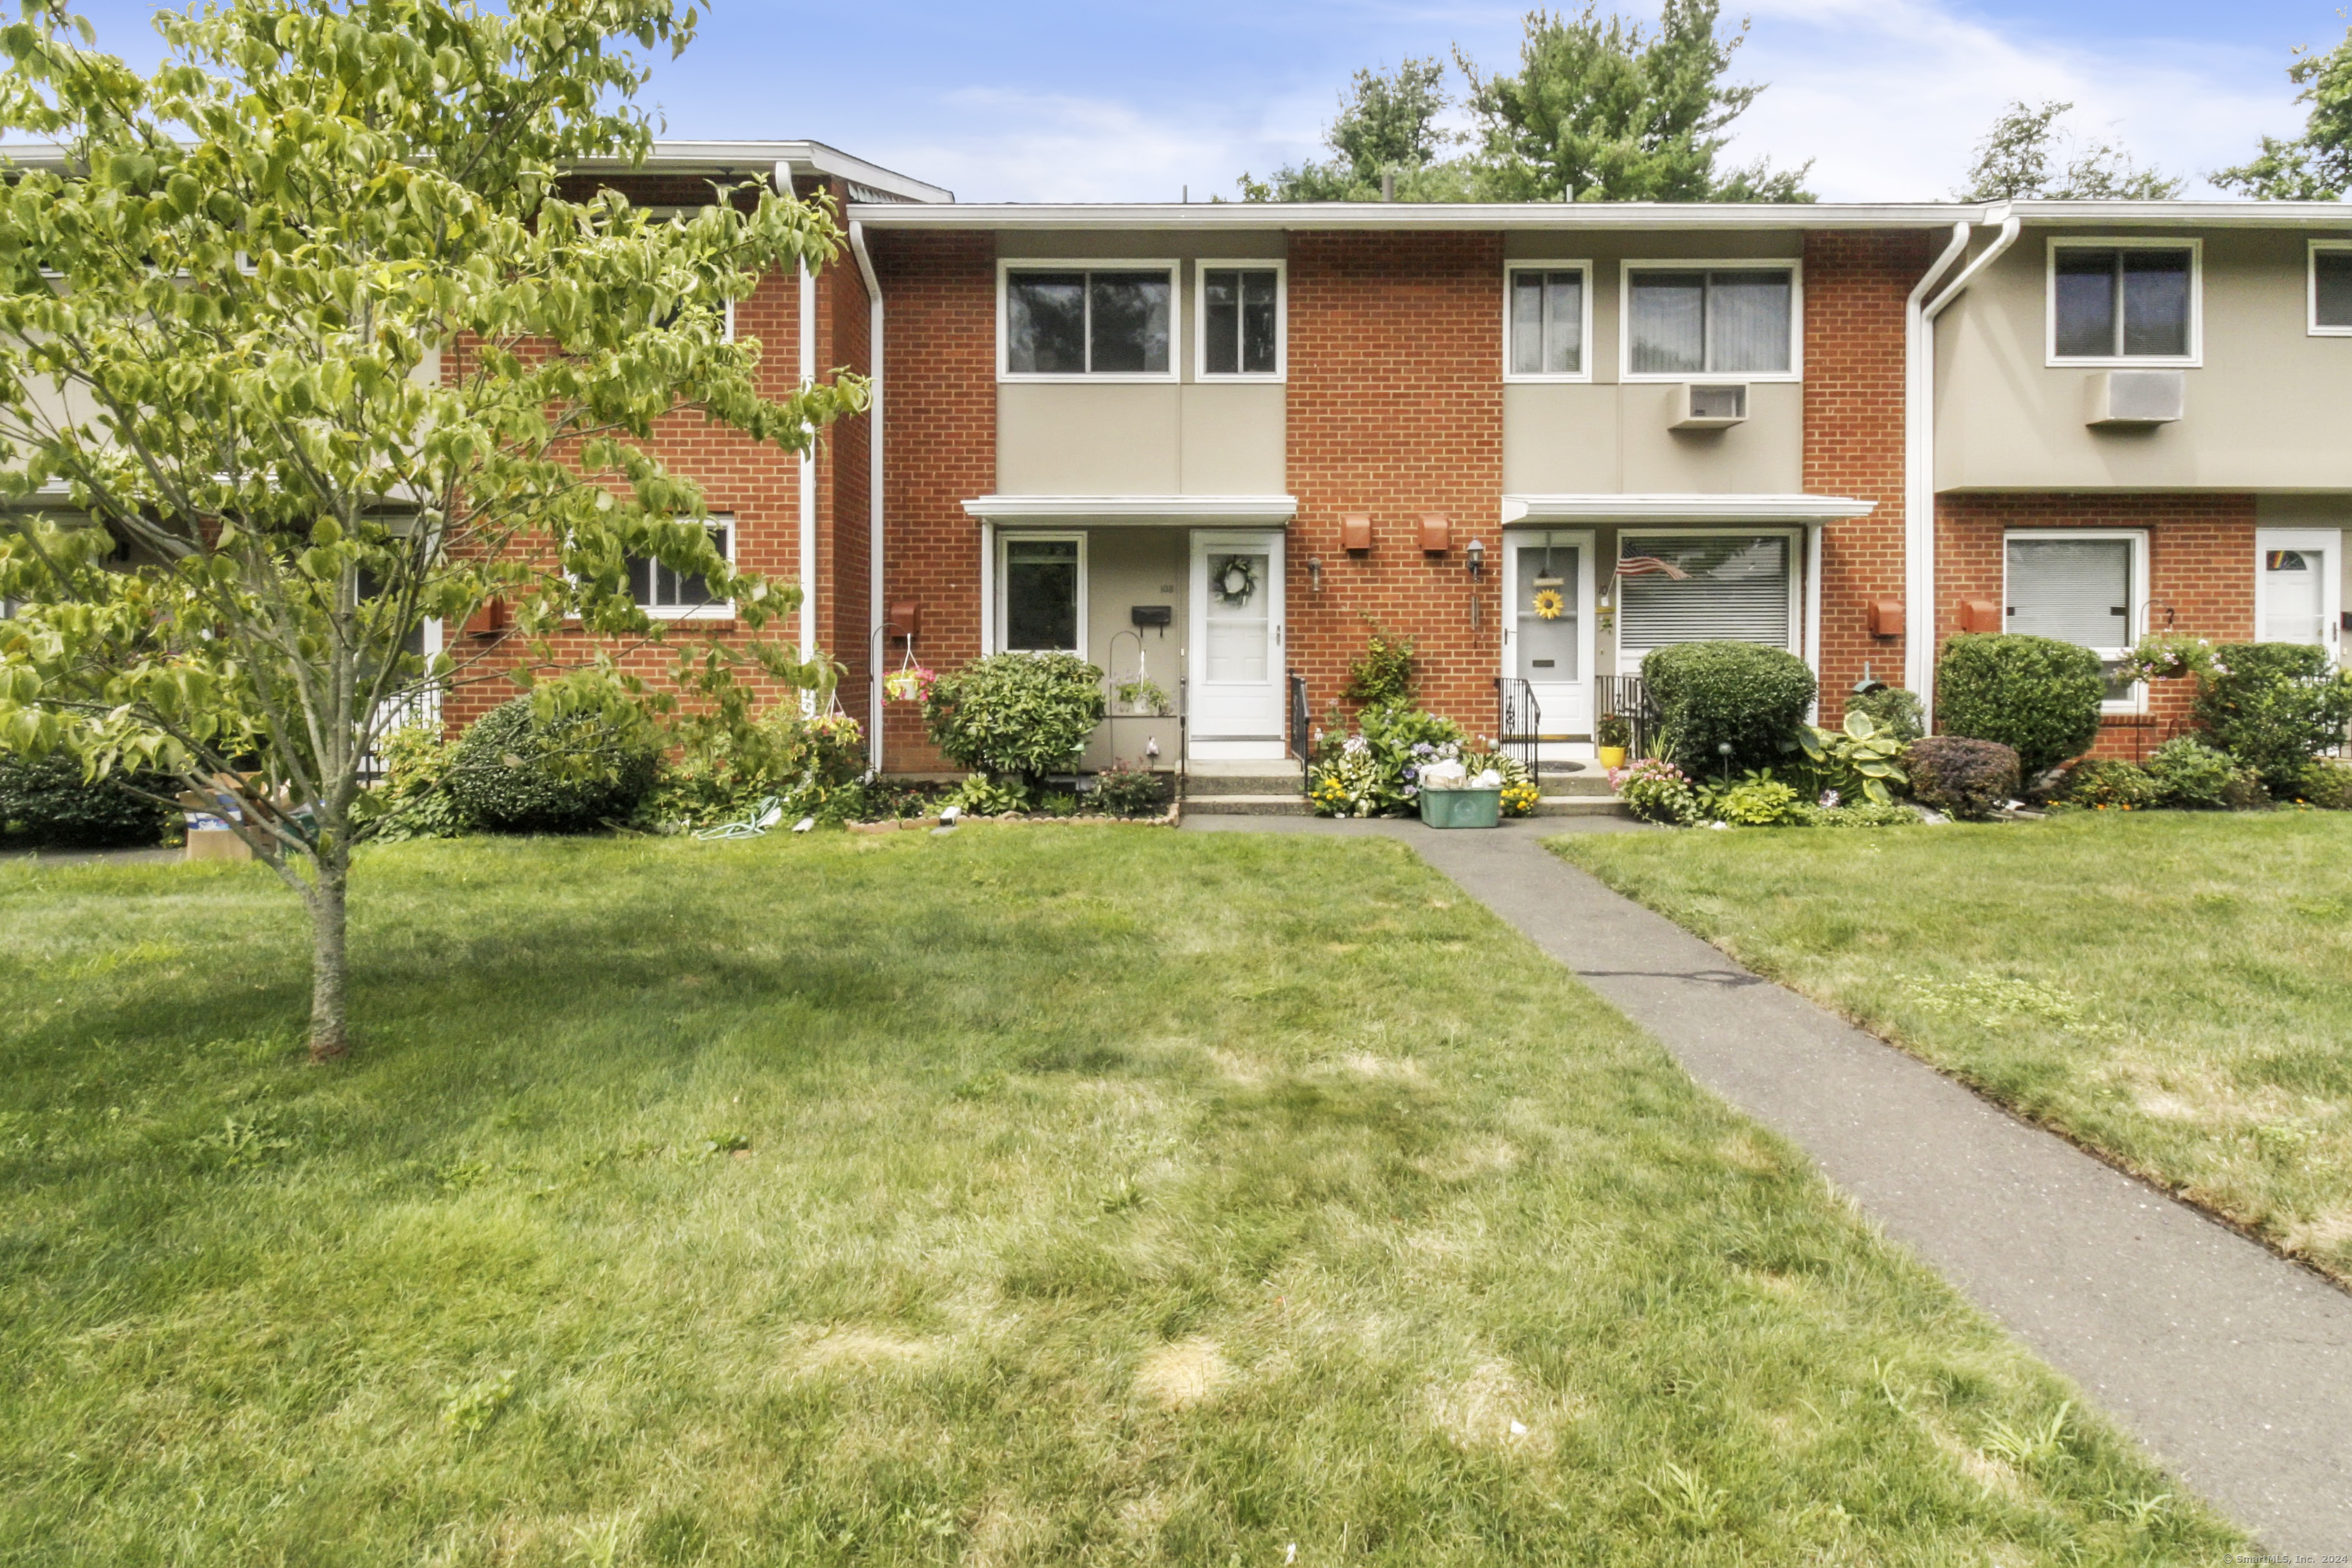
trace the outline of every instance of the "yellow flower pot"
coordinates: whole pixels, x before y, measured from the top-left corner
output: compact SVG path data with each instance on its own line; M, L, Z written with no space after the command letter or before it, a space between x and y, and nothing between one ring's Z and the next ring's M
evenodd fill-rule
M1599 763L1603 768L1610 769L1621 768L1626 763L1626 747L1598 746L1596 750Z

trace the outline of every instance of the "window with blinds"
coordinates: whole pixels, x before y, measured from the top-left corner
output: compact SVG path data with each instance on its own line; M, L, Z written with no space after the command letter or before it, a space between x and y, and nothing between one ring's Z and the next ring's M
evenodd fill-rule
M1633 269L1627 274L1628 304L1627 372L1638 375L1723 374L1785 374L1792 370L1794 333L1794 272L1788 268Z
M2007 628L2010 632L2044 637L2089 647L2117 658L2132 645L2133 540L2120 538L2073 539L2011 537L2007 542Z
M1791 540L1785 534L1622 535L1620 546L1620 649L1641 652L1687 642L1723 640L1754 643L1795 651ZM1675 567L1684 577L1645 567L1653 561Z

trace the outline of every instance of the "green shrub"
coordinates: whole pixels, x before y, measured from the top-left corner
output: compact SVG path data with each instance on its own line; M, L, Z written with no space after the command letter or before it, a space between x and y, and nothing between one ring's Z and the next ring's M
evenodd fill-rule
M1388 633L1375 626L1368 640L1366 651L1350 664L1349 681L1342 693L1347 700L1371 707L1411 701L1416 680L1416 645L1413 638Z
M1840 801L1864 801L1881 806L1895 805L1897 795L1909 787L1900 763L1904 743L1893 732L1882 731L1868 713L1850 710L1838 731L1801 724L1795 733L1801 754L1791 765L1801 772L1806 793L1821 804L1833 805Z
M1034 788L1045 773L1068 770L1105 713L1101 670L1074 654L1010 652L980 658L938 679L923 704L927 730L932 741L949 759L965 767L1018 779Z
M1903 687L1887 687L1874 692L1849 695L1844 707L1848 714L1859 712L1869 718L1878 731L1889 734L1900 744L1907 744L1925 733L1923 709L1917 694Z
M134 774L126 780L110 775L95 783L85 782L80 761L60 752L37 759L0 753L0 840L27 847L67 848L151 847L159 842L176 811L132 794L126 783L168 798L176 796L181 785L169 775L147 773Z
M1013 816L1025 813L1033 807L1033 792L1018 779L994 780L984 774L975 774L966 777L941 804L960 806L964 814L975 816Z
M2190 736L2181 736L2160 746L2149 759L2147 771L2155 784L2158 805L2180 809L2243 809L2252 797L2263 794L2259 777L2226 753Z
M2335 671L2325 650L2317 646L2270 643L2226 645L2217 649L2215 668L2200 676L2193 717L2211 742L2256 772L2273 795L2291 795L2315 756L2342 742L2352 714L2352 672Z
M2352 810L2352 765L2342 762L2324 759L2315 761L2307 766L2294 791L2294 798L2313 806L2332 810Z
M1700 812L1705 816L1737 826L1802 826L1813 809L1792 785L1770 776L1769 771L1751 772L1731 784L1703 784L1697 791Z
M863 810L862 792L850 792L864 766L861 726L842 713L804 718L789 697L735 733L719 725L687 725L682 750L664 763L656 784L637 807L635 824L665 832L689 831L745 816L765 797L777 797L792 817L814 816L825 821L852 820Z
M629 817L655 784L661 765L659 750L648 731L619 728L591 713L562 717L543 725L536 719L530 697L518 697L494 710L470 727L458 742L446 785L467 818L490 831L514 833L584 833Z
M1868 828L1915 826L1921 820L1917 813L1906 805L1877 805L1866 800L1856 805L1810 808L1805 820L1813 826Z
M1351 737L1338 728L1325 733L1309 773L1309 797L1318 815L1352 817L1412 815L1416 809L1418 768L1428 761L1461 757L1465 737L1457 724L1400 701L1368 708L1358 716L1359 733Z
M2066 773L2062 795L2068 803L2095 809L2137 810L2156 805L2160 798L2159 785L2147 771L2129 762L2113 759L2096 759L2079 762Z
M2031 635L1959 635L1947 644L1937 669L1938 724L1944 734L1996 742L2014 750L2024 778L2030 779L2088 750L2097 738L2106 679L2097 655L2077 645Z
M2011 748L1999 742L1948 735L1923 737L1907 747L1903 757L1916 801L1956 818L1969 820L1986 818L2017 793L2020 780L2019 756Z
M1643 759L1611 775L1620 799L1638 817L1652 822L1677 826L1693 824L1701 819L1697 795L1687 777L1672 763L1654 759Z
M1719 746L1727 742L1732 749L1727 762L1733 772L1767 767L1781 760L1784 743L1805 717L1815 693L1814 677L1802 660L1783 650L1737 642L1698 642L1654 650L1643 660L1643 677L1647 693L1660 712L1658 756L1695 774L1714 774L1727 764Z
M385 768L383 781L365 797L364 805L371 818L382 821L376 836L383 842L460 837L471 825L448 784L459 742L444 739L437 724L409 724L383 738L378 747Z
M1090 798L1093 805L1107 815L1122 817L1154 816L1165 809L1168 782L1158 773L1121 761L1097 773Z

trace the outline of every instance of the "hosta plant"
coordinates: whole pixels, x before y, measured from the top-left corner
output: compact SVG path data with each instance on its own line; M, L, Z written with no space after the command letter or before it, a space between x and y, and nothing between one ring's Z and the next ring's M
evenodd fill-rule
M1877 805L1889 805L1907 788L1908 777L1900 763L1904 742L1892 729L1882 729L1866 712L1850 710L1838 731L1808 725L1800 728L1796 736L1819 795L1832 793L1848 802L1859 797Z

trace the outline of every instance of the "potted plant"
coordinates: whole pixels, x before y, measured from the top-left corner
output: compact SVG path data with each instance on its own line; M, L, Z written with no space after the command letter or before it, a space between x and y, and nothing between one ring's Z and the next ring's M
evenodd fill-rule
M1171 710L1166 691L1149 678L1139 677L1118 683L1114 690L1115 699L1129 715L1164 717L1170 716Z
M1631 739L1631 723L1623 715L1613 712L1602 715L1595 726L1596 747L1599 763L1604 768L1613 770L1623 766Z
M1438 828L1493 827L1498 826L1504 781L1499 772L1491 768L1472 775L1457 757L1448 756L1418 767L1416 780L1421 819L1425 825Z

